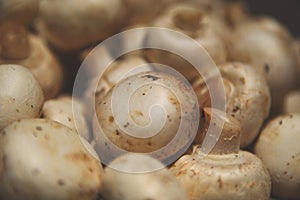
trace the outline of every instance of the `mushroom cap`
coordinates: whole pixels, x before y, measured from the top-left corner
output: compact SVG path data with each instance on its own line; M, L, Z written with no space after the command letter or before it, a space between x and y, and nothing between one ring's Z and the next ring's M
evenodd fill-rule
M40 15L38 27L40 31L53 45L61 50L67 51L79 49L89 45L94 42L102 40L108 37L114 32L123 16L122 11L122 0L112 0L108 1L104 0L88 0L84 1L78 0L66 0L62 1L58 0L43 0L41 3ZM68 12L66 12L66 8L68 8Z
M22 66L18 65L4 64L0 66L0 83L1 87L0 92L0 130L6 126L10 123L17 120L25 118L30 118L39 117L42 106L43 106L44 98L43 92L38 82L34 76L29 70Z
M300 181L300 169L299 165L300 157L300 148L299 144L300 136L300 114L285 114L277 117L270 121L262 131L255 146L255 152L257 156L261 158L263 162L268 169L270 173L272 181L272 195L281 199L299 199L300 197L299 185Z
M238 120L241 124L242 129L241 146L243 148L249 146L254 140L259 133L259 131L264 121L269 115L271 100L269 88L263 76L259 73L249 64L238 62L230 62L219 65L219 69L222 76L225 91L226 99L225 105L226 113ZM211 107L210 92L201 77L193 83L193 87L196 93L200 107L202 108L207 106ZM202 129L199 133L201 135L203 131ZM213 83L214 79L211 80Z
M232 46L229 52L230 56L233 60L245 62L250 64L265 77L271 90L272 100L272 114L280 113L282 108L283 98L286 93L299 86L299 77L300 71L298 67L296 55L291 40L284 37L282 31L273 31L279 29L278 26L272 25L267 26L265 25L260 25L249 23L245 23L242 25L238 26L232 35Z
M184 155L171 166L170 169L177 179L184 187L188 195L190 200L196 200L200 199L207 200L211 199L218 200L228 199L233 200L242 200L240 199L249 200L269 200L271 187L270 176L260 160L254 155L245 151L240 151L239 154L219 155L208 155L205 157L200 158L199 155L202 154L198 151L194 151L193 155Z
M194 57L203 57L201 65L211 65L212 61L207 59L207 53L216 64L224 63L227 59L227 51L225 48L225 43L218 33L218 31L214 28L216 24L220 23L216 22L218 19L211 16L205 11L192 6L179 4L171 7L153 22L153 26L163 28L167 28L187 35L190 38L187 38L178 34L172 34L168 31L160 31L159 33L153 32L148 33L145 39L148 45L157 45L160 47L173 50L178 50L184 52L188 52ZM146 57L152 62L161 63L174 68L184 75L189 81L200 75L195 68L188 61L181 57L183 55L177 55L171 52L168 52L156 49L150 49L146 51ZM192 44L196 41L200 46Z
M111 89L103 99L96 99L96 113L93 123L93 132L96 143L96 149L102 160L109 160L119 154L112 149L141 153L153 153L153 157L164 159L169 156L177 153L178 149L184 149L190 139L192 140L197 131L199 119L197 100L191 87L186 82L175 76L162 72L143 72L134 75L122 80ZM180 134L182 130L185 134ZM110 153L106 155L107 150Z
M30 34L29 37L30 48L31 50L30 54L27 58L15 60L16 59L5 59L0 58L0 64L7 64L12 63L22 65L27 68L33 73L40 84L44 92L45 99L48 99L56 97L60 91L62 85L63 73L62 67L57 59L47 46L43 40L38 36Z
M102 192L104 197L111 200L138 200L142 199L165 200L186 200L188 199L184 190L169 170L161 163L155 159L149 156L141 154L126 154L119 157L112 161L105 169L105 174L103 180L103 187Z
M88 151L83 145L77 134L69 128L59 123L46 119L25 119L12 123L0 132L0 199L7 199L19 200L27 199L60 200L90 200L96 198L102 183L103 170L100 162L90 155Z
M25 0L27 1L21 0L0 0L0 21L2 22L6 21L10 21L23 25L27 26L33 19L38 13L40 0Z
M90 139L88 126L84 114L82 107L82 102L81 102L77 99L73 98L70 96L66 96L62 98L58 97L57 99L53 99L45 101L42 111L42 114L44 118L59 122L63 124L72 129L87 140L89 140Z

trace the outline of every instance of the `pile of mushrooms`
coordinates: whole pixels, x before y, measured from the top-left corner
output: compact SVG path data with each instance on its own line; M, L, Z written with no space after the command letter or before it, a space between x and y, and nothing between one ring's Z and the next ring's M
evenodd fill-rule
M282 23L270 16L253 16L248 8L246 2L218 0L63 0L0 0L0 199L11 200L219 200L227 199L234 200L300 200L300 104L300 43ZM198 58L202 62L197 66L187 58L173 52L183 52L191 58ZM212 102L215 94L225 105L217 106ZM221 91L211 91L210 85L222 85ZM203 67L207 73L199 74L199 68ZM165 47L155 49L150 46Z

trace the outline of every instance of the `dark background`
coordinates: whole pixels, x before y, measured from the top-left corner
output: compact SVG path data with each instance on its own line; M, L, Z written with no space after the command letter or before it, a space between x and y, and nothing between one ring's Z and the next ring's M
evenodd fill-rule
M252 14L257 14L270 15L274 17L287 27L295 37L300 37L300 0L244 0L243 2L247 4L249 9Z

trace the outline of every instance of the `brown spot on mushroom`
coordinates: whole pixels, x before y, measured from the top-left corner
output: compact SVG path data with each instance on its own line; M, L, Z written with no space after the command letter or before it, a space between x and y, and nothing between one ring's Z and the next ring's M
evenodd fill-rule
M91 158L86 154L88 153L83 152L79 152L77 153L69 154L65 156L67 160L68 159L75 161L79 161L86 162L91 161Z
M43 130L41 126L36 126L36 130L41 131Z
M134 112L136 113L136 115L140 116L144 116L142 112L138 111Z
M19 113L20 112L19 109L15 109L17 110L15 111Z
M128 122L122 127L127 128L129 126L129 122Z
M120 134L119 130L116 129L115 131L116 135L120 135Z
M71 121L73 120L69 117L67 118L70 123Z
M246 82L245 78L244 77L240 77L239 81L244 85Z
M58 185L63 186L66 184L64 180L62 179L58 179L57 182Z
M141 77L144 78L148 78L153 80L151 81L155 81L161 78L159 78L159 77L151 75L147 74L149 75L145 75Z
M223 183L221 177L218 177L218 181L217 179L219 189L223 189Z
M282 125L283 123L283 121L281 119L279 122L279 125Z
M270 70L270 66L267 64L265 64L264 66L264 70L267 74Z
M109 117L109 122L112 123L114 122L114 117L112 116Z

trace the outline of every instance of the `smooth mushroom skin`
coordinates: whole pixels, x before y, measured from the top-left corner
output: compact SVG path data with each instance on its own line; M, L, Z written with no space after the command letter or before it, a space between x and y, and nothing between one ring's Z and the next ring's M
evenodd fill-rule
M224 125L219 139L211 152L207 155L203 154L199 147L195 147L193 153L190 155L184 155L170 167L171 172L175 175L177 179L184 187L188 195L190 200L197 200L199 199L208 200L212 199L217 200L229 199L234 200L246 199L244 200L269 200L271 187L270 177L261 160L256 157L255 155L245 151L239 151L239 139L241 132L241 128L238 121L222 112L215 109L203 109L206 115L207 123L213 120L213 126L220 126L220 120L224 122ZM215 111L215 116L211 114Z
M42 0L40 7L39 20L37 26L42 35L44 35L50 43L62 51L70 51L79 49L87 46L95 42L103 40L110 36L117 29L120 22L124 15L122 13L122 0L112 0L108 1L104 0L88 0L84 1L78 0L67 0L63 1L57 0ZM66 8L68 8L68 12L66 12Z
M94 70L95 72L94 77L91 77L90 81L84 95L85 97L85 102L87 102L88 107L87 116L88 114L88 119L92 119L94 115L93 110L91 103L92 98L95 98L95 101L100 101L107 94L109 90L113 87L120 81L125 78L138 73L143 72L149 71L153 71L152 66L146 62L143 58L134 56L132 57L126 57L123 59L117 60L105 69L101 63L100 59L95 62L94 66L95 66ZM97 62L100 62L100 64L96 65ZM101 67L97 70L96 67ZM104 71L102 72L102 70L106 70ZM101 72L104 74L100 74ZM101 75L101 77L97 77Z
M298 66L295 52L292 44L292 40L286 36L286 31L274 23L268 23L268 25L261 25L260 21L252 21L248 23L244 23L236 28L232 37L232 46L229 53L232 60L246 62L250 64L266 78L271 91L272 103L271 114L275 115L281 112L284 95L291 90L296 89L299 85L299 77L300 71Z
M299 144L300 136L300 113L296 114L289 114L281 115L271 120L262 131L255 146L254 151L257 156L261 158L264 164L268 169L270 173L272 181L272 196L281 199L291 199L295 200L300 198L299 183L300 185L300 170L299 166L300 154L300 148Z
M21 25L27 26L34 18L38 13L40 0L25 0L27 1L21 0L0 0L0 24L1 26L1 22L8 21L10 21L18 24Z
M120 153L116 151L120 149L127 151L139 153L153 153L153 157L167 158L174 153L185 148L186 143L193 134L196 134L198 124L197 101L192 89L188 84L181 79L168 73L160 72L143 72L134 75L122 80L118 83L101 99L96 99L96 113L93 122L93 133L96 144L96 151L103 155L102 160L110 160ZM178 139L174 139L181 129L185 132ZM163 150L173 139L176 143L175 146L169 146ZM107 151L110 155L105 155ZM156 151L161 149L163 151Z
M187 35L196 41L200 46L204 48L203 52L199 52L199 46L191 46L191 41L185 42L186 38L182 37L178 39L178 35L172 35L162 31L158 34L154 34L153 32L149 32L146 37L146 43L152 45L158 45L162 47L166 47L168 49L179 49L185 52L190 52L195 57L204 57L202 65L208 65L207 56L207 52L212 59L217 64L225 62L227 58L227 52L224 40L221 38L215 25L219 23L217 18L214 18L204 11L196 8L190 5L185 5L181 4L172 7L167 10L158 19L153 22L153 26L158 27L171 29ZM200 75L195 68L189 62L185 60L187 58L181 58L182 55L178 55L160 50L154 49L150 49L146 51L146 58L152 62L164 64L174 68L185 76L189 81Z
M242 129L241 146L243 149L251 144L257 136L264 121L269 115L271 104L270 90L263 76L256 71L252 66L244 63L236 62L226 63L218 66L223 80L226 97L225 109L227 114L238 120L241 124ZM203 80L200 79L193 84L193 87L199 100L199 106L202 108L211 104L208 90ZM199 135L203 134L200 130ZM197 144L201 143L200 139Z
M59 97L56 99L52 99L45 101L45 102L42 109L42 114L43 118L50 119L61 123L72 129L87 140L89 141L90 140L89 129L84 114L84 109L81 101L70 96L64 96L63 98Z
M3 23L5 24L0 24L0 58L3 57L9 59L24 59L29 56L30 52L30 46L27 31L25 27L14 23Z
M62 67L58 60L55 56L46 45L44 41L38 36L30 34L29 37L30 47L31 51L29 56L24 59L8 59L0 58L0 64L7 64L12 63L22 65L29 69L35 76L44 91L45 99L55 98L59 93L61 89L63 80L63 72Z
M0 66L0 83L1 87L0 92L0 130L6 126L14 121L25 118L30 118L39 117L44 101L44 97L43 92L38 82L34 76L29 70L22 66L18 65L4 64Z
M160 200L188 200L187 196L183 188L169 170L161 163L157 160L147 155L128 153L117 158L110 163L105 169L105 174L103 178L103 184L102 193L105 199L114 200L139 200L143 199Z
M1 174L0 179L0 199L21 200L27 199L30 200L36 199L50 200L91 200L96 198L102 184L103 170L100 162L93 157L83 145L77 134L71 129L57 122L45 119L26 119L12 123L0 132L0 170Z
M153 18L157 17L160 13L162 11L168 6L174 3L178 2L178 0L161 0L157 1L157 0L154 2L146 0L138 0L140 1L132 0L122 0L124 5L124 7L126 14L127 20L126 20L128 24L141 23L147 23L152 22Z

